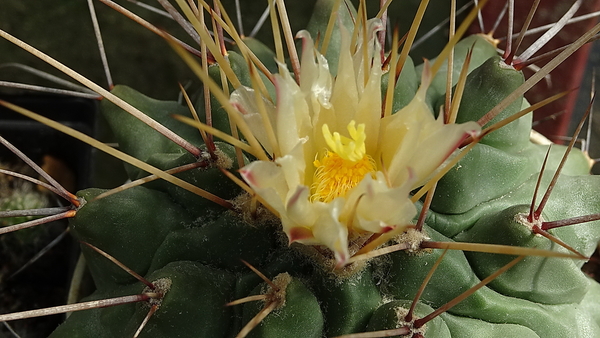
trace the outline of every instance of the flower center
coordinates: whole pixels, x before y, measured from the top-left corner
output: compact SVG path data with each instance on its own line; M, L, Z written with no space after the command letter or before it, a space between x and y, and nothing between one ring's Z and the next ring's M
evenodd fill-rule
M364 124L359 124L357 129L354 120L348 124L347 128L351 138L343 137L337 132L331 133L327 124L323 125L322 130L325 140L331 151L327 150L321 160L316 159L313 163L316 168L312 189L311 201L331 202L336 197L343 196L363 179L366 174L376 172L376 167L375 162L370 156L366 154L365 141L366 137Z

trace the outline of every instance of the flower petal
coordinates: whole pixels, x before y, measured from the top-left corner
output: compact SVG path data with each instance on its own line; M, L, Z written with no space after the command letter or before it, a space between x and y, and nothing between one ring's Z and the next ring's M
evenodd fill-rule
M302 186L297 189L288 202L286 209L285 218L282 219L283 228L291 242L298 242L304 244L313 244L324 245L333 251L337 261L345 263L349 257L348 248L348 230L343 224L339 222L339 215L343 207L344 199L340 198L330 203L314 202L309 202L309 190L306 186Z
M264 161L255 161L240 169L240 173L243 178L257 194L261 196L268 204L281 214L286 212L285 211L284 201L288 193L289 189L283 170L276 163Z
M289 195L295 193L296 187L306 185L305 182L306 179L305 174L306 163L304 153L304 145L307 141L307 138L302 138L297 144L288 154L275 160L281 169L285 178L287 184L290 189L288 193L285 197L285 201L288 201L291 197Z
M442 117L435 119L428 105L425 101L427 87L432 80L427 62L423 72L421 87L408 105L395 113L382 119L381 124L381 134L379 154L387 169L390 180L393 186L401 186L407 179L409 174L406 168L411 167L418 178L412 188L415 188L425 183L430 176L459 145L462 140L468 135L474 135L480 133L480 126L474 122L469 122L461 124L444 124Z
M330 108L331 89L333 80L329 70L328 63L324 56L317 52L314 47L314 43L308 31L302 30L297 33L296 37L302 39L302 50L300 75L300 87L303 93L310 95L309 100L313 105L313 110L315 110L315 105L321 105L326 108Z
M348 242L348 230L345 225L339 222L339 218L344 202L343 198L339 198L329 203L315 202L313 205L318 216L313 229L313 233L315 238L318 242L332 250L339 265L343 265L349 259Z
M359 93L356 84L356 75L350 47L350 35L344 27L340 27L341 39L341 45L338 66L338 73L333 88L331 101L335 109L334 113L335 121L327 124L336 131L344 131L349 122L354 119L358 108L359 98Z
M302 39L301 69L299 85L282 64L280 74L275 75L277 108L269 107L270 118L274 120L275 134L282 154L271 162L255 162L241 169L242 176L255 191L280 214L283 229L290 241L310 245L322 245L332 250L339 265L344 264L349 258L348 242L360 236L386 232L393 228L409 224L418 212L408 196L412 189L424 183L458 146L467 134L477 134L480 129L476 122L445 125L441 119L436 119L425 100L432 74L426 62L420 87L412 101L405 108L381 120L381 70L380 47L375 34L381 27L381 20L369 21L367 41L359 36L356 46L351 46L350 34L342 28L342 41L337 79L332 77L326 60L314 47L313 40L305 30L296 35ZM322 151L340 151L329 148L322 130L330 130L341 138L349 125L359 125L361 129L362 156L342 158L352 164L363 159L374 160L386 169L378 171L374 166L352 178L354 183L360 180L357 186L337 193L329 203L311 199L311 187L314 181L315 163ZM242 89L232 94L232 100L240 109L265 148L270 149L264 128L250 90ZM334 177L342 182L347 178L347 166L336 167ZM358 130L348 128L352 140L357 139Z
M362 232L366 231L374 233L381 233L387 231L391 227L398 225L405 225L410 223L416 214L416 208L410 200L409 195L412 184L412 179L407 180L405 184L399 187L389 187L382 172L378 172L375 178L371 178L369 174L365 178L347 197L347 202L343 213L340 219L347 219L346 223L352 224L352 228Z
M269 154L273 154L273 150L274 148L269 141L262 116L259 112L255 99L254 89L245 86L241 86L230 95L230 101L235 108L240 112L243 119L245 120L253 134ZM271 117L271 125L274 125L274 115L275 108L269 100L264 99L263 101L266 108L268 116Z

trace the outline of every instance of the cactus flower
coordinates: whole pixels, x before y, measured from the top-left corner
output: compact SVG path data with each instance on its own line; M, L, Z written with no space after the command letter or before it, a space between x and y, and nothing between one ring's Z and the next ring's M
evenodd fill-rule
M264 98L261 103L255 101L254 88L241 87L232 94L231 101L237 108L267 152L271 155L273 161L255 161L241 169L241 175L259 196L279 213L284 230L290 241L310 245L322 245L332 250L340 266L359 248L354 248L351 243L410 224L417 212L409 196L410 191L422 185L457 147L466 135L479 133L479 126L474 122L459 124L444 124L442 117L436 119L424 99L432 75L425 70L421 87L408 105L392 115L383 117L381 88L382 68L380 58L380 48L375 33L382 28L380 20L371 20L368 25L370 38L365 46L358 37L356 46L352 46L348 32L343 32L337 76L331 75L326 58L316 50L308 32L302 31L297 34L302 40L302 49L299 84L285 69L275 76L276 104ZM263 106L269 121L265 123L258 104Z

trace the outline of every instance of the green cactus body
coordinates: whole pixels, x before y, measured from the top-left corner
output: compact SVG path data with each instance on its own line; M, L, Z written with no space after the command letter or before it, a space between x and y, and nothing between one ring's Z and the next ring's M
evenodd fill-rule
M280 289L277 293L270 289L265 293L275 293L274 298L281 297L279 308L275 308L274 312L259 324L255 329L251 331L248 337L265 337L274 338L288 335L301 337L314 338L322 337L323 324L324 320L318 300L304 284L296 278L284 273L275 277L273 281ZM249 303L244 306L243 317L243 322L248 322L257 313L262 309L262 302ZM251 294L258 294L267 287L264 284L256 287ZM267 302L271 299L267 297Z
M374 310L377 309L382 302L382 298L371 273L369 268L365 268L362 272L351 277L350 279L341 281L335 279L330 276L323 276L322 279L315 278L314 286L325 313L325 317L327 325L326 336L336 336L358 332L366 326Z
M154 337L191 336L193 332L196 337L224 337L231 324L231 309L221 305L231 297L234 281L233 275L222 270L213 269L195 262L185 261L178 261L171 263L147 276L148 280L155 281L166 278L171 284L160 304L160 313L156 312L157 317L145 331L139 336ZM135 332L139 325L139 321L146 315L148 308L146 304L139 304L136 308L136 312L129 322L130 332ZM203 300L199 302L189 302L189 298Z
M448 327L453 337L478 337L482 336L499 338L512 336L532 338L539 337L534 331L524 326L513 324L503 324L505 323L495 324L480 320L464 317L455 316L448 313L441 314L443 320Z
M538 257L527 257L522 263L499 277L490 283L492 287L502 293L546 304L579 303L589 288L589 280L572 260L566 260ZM517 205L504 210L497 214L483 217L468 230L455 237L458 241L496 244L517 243L521 246L558 250L557 245L549 241L540 235L534 234L524 221L529 210L529 206L523 205ZM473 269L481 279L510 262L510 256L501 257L497 255L477 253L465 253ZM499 231L504 236L496 236ZM483 224L488 222L492 224Z
M470 73L492 57L497 56L496 49L486 36L480 35L472 35L464 39L457 43L454 49L454 59L452 77L454 86L457 83L461 69L463 66L469 50L472 50L472 56L469 65L469 73ZM446 77L448 66L446 60L433 80L427 94L428 103L435 107L434 112L437 113L446 91ZM422 73L424 65L416 66L416 73Z
M186 224L191 224L192 220L182 208L171 201L167 195L161 192L141 187L129 189L123 194L116 194L93 202L92 198L100 194L103 190L95 189L90 189L80 192L80 196L89 201L78 213L76 218L71 220L70 227L77 238L100 248L140 273L145 274L150 266L151 258L164 239L171 231L183 229ZM87 251L86 257L97 287L102 290L106 286L124 284L134 280L131 276L108 260L96 253L91 249L84 246L82 250ZM143 224L142 228L132 226L132 224ZM132 254L131 247L138 248ZM158 209L162 212L157 214L153 211Z
M413 301L400 300L396 300L387 303L379 307L374 313L368 325L368 331L374 331L395 329L402 326L405 316ZM427 337L452 337L449 328L443 319L439 317L428 323L427 328L417 332L425 333L423 334ZM425 316L434 311L430 306L420 303L415 306L414 315L417 319Z
M154 283L163 283L165 295L161 300L159 307L161 310L140 337L168 337L177 336L224 337L230 325L231 309L221 306L230 296L233 284L233 275L220 270L216 270L194 262L186 261L172 262L164 267L153 272L146 277ZM82 337L99 334L103 337L117 337L132 336L151 306L145 304L128 304L121 307L113 307L73 313L73 319L63 324L50 337ZM101 299L109 297L129 295L138 293L145 287L140 283L119 287L105 292L98 291L86 300ZM189 297L202 297L202 304L185 301Z
M123 306L115 307L93 309L86 311L78 311L71 314L70 319L61 325L54 331L50 337L84 337L97 336L103 338L109 338L123 335L126 329L127 322L135 312L135 304L124 304ZM83 301L90 301L130 295L137 293L143 288L138 285L128 285L113 288L103 291L97 290L91 295L81 300Z

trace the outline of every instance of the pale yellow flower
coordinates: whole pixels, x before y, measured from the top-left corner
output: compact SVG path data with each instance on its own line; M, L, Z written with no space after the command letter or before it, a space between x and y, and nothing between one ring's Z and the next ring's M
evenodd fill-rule
M367 45L350 46L350 36L343 32L342 43L337 77L331 76L325 57L313 48L313 41L307 31L297 33L303 43L299 85L287 71L275 75L276 106L263 99L276 142L271 143L251 88L243 87L232 93L231 99L267 152L276 158L272 161L255 161L241 169L241 175L261 198L279 213L284 230L290 241L311 245L322 245L332 250L339 264L344 264L349 257L348 243L360 237L386 232L396 227L410 224L417 211L408 194L423 183L457 147L467 134L477 134L480 129L475 122L460 124L444 124L440 118L436 119L424 101L431 75L425 70L421 87L409 105L392 115L382 119L380 47L375 38L375 32L380 29L380 21L372 19L369 23L370 40ZM368 66L366 77L363 56L363 48L367 48Z

